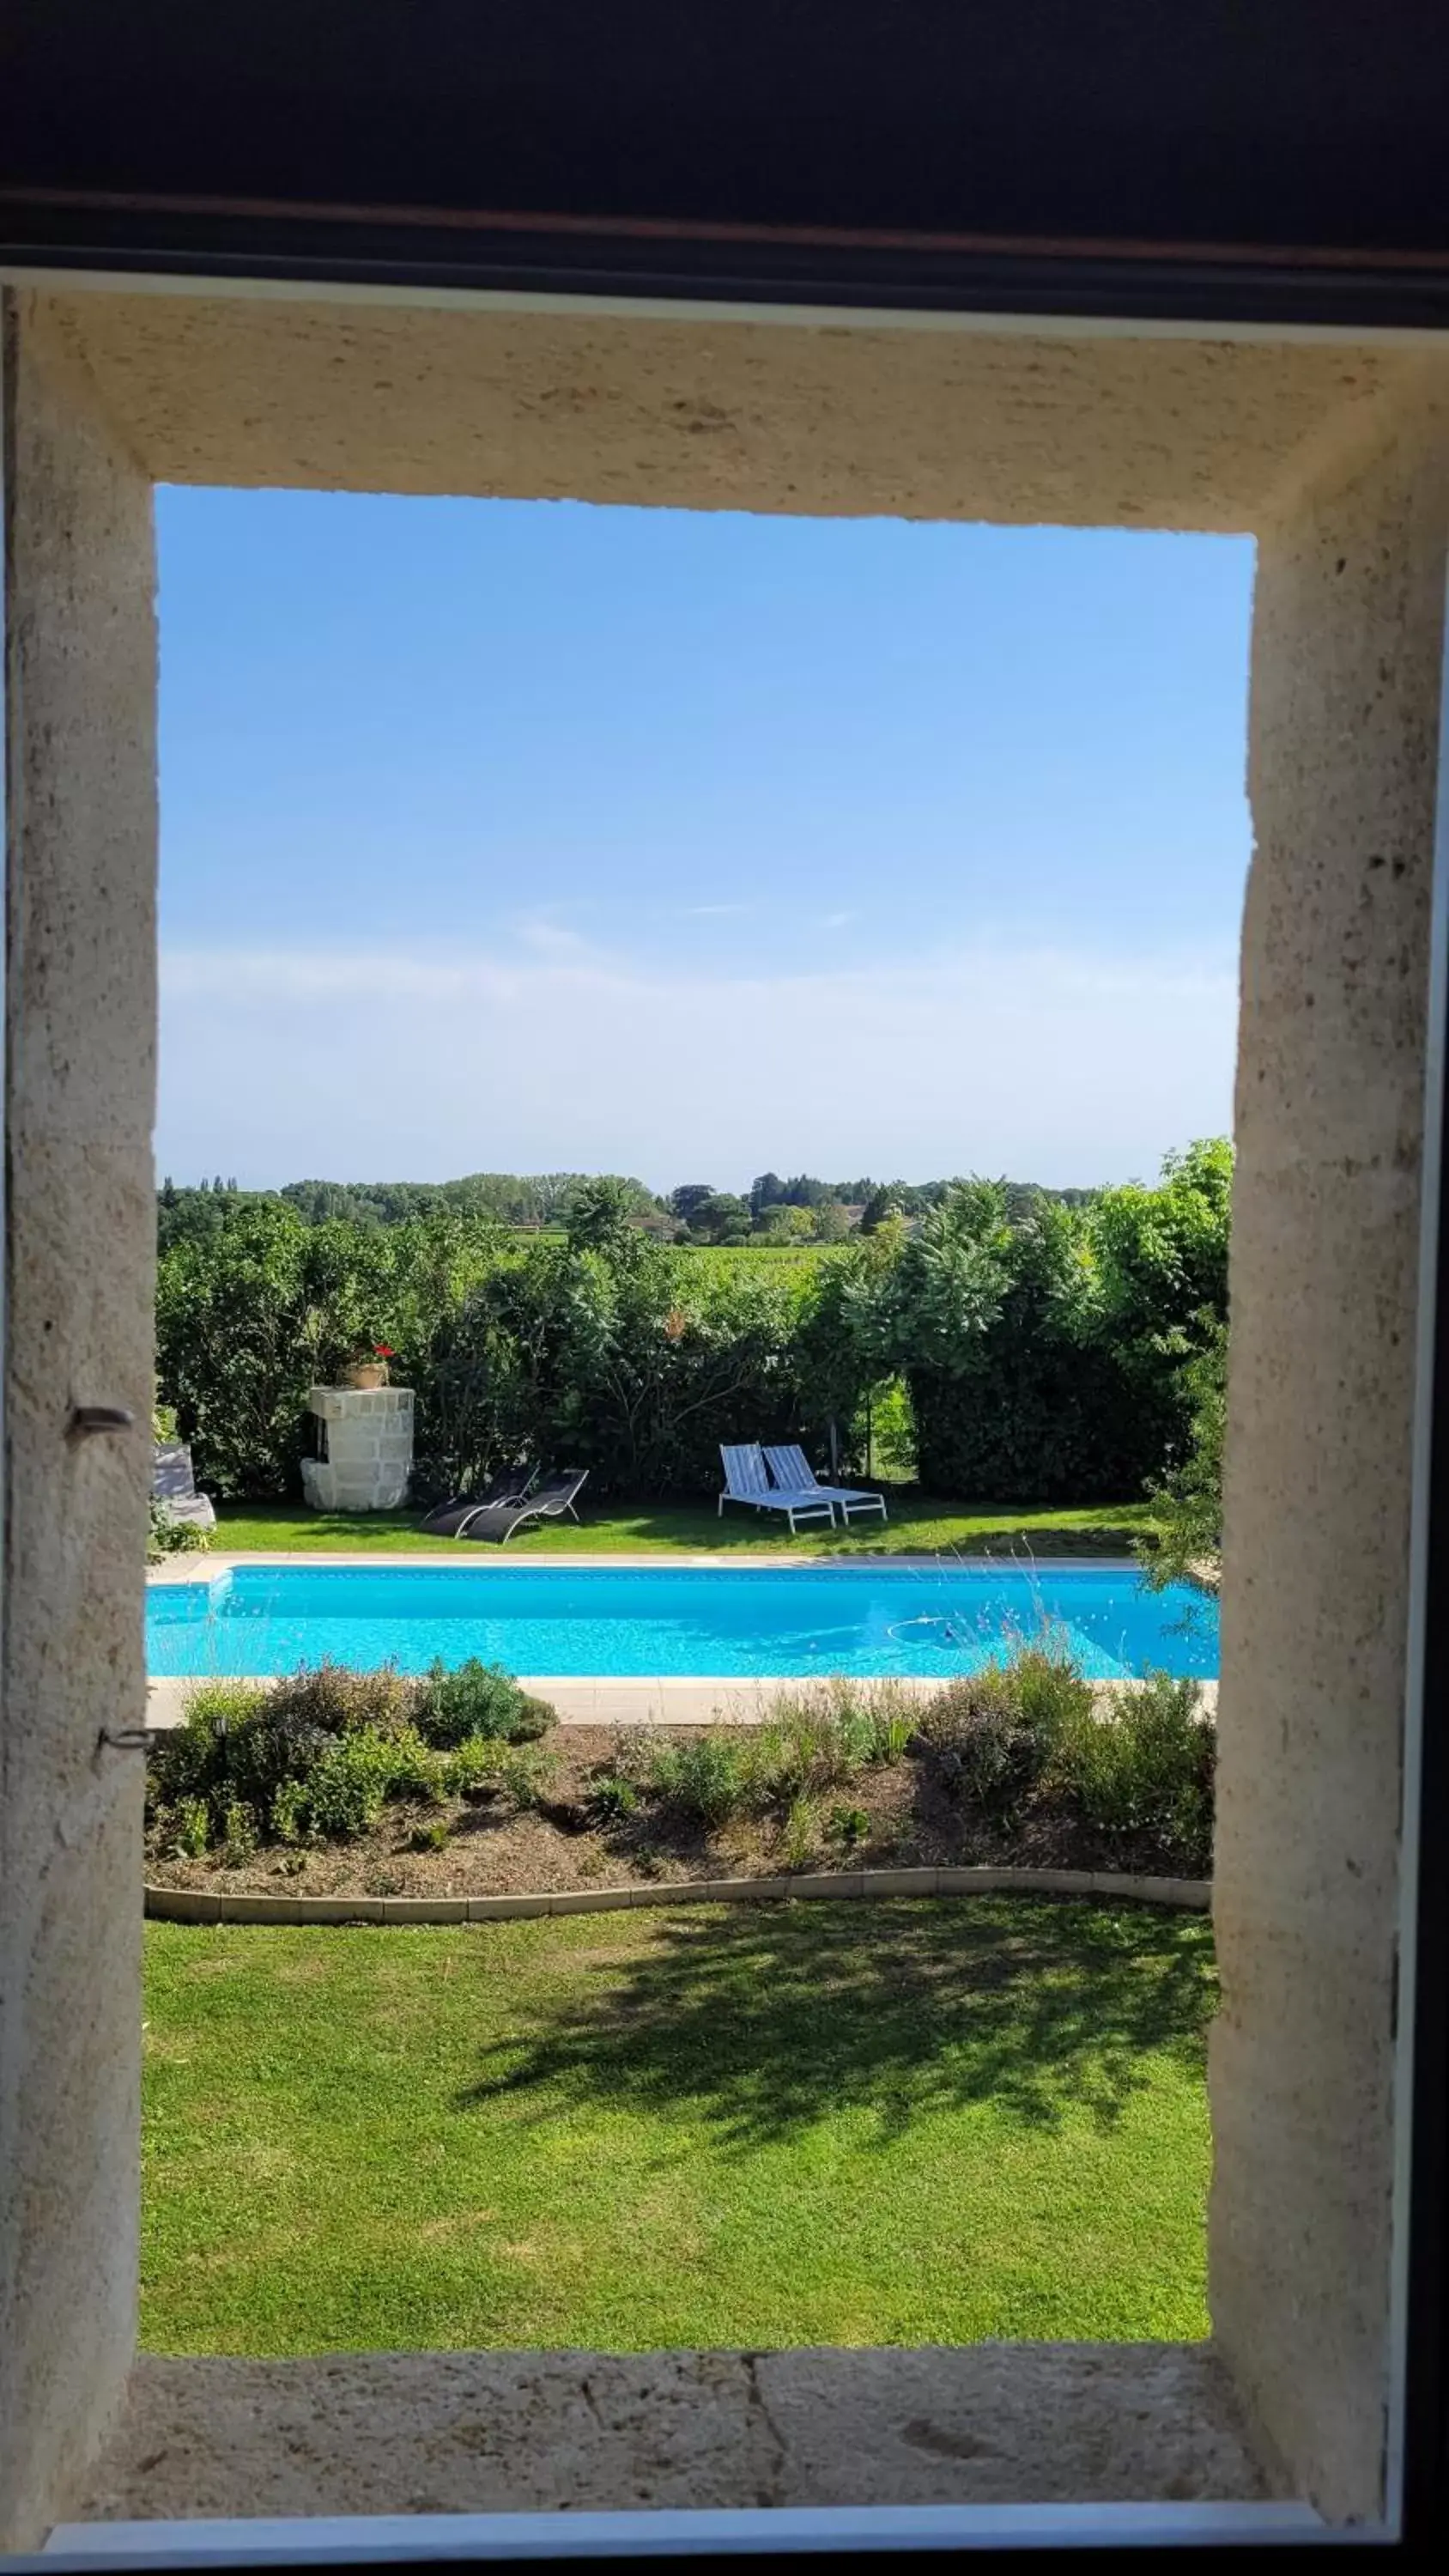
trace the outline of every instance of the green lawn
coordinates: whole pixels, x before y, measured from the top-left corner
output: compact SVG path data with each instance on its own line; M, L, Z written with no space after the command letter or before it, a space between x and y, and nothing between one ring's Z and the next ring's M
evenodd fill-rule
M819 1553L998 1549L1019 1541L1039 1554L1124 1553L1132 1538L1151 1528L1147 1505L1015 1510L929 1498L907 1491L892 1505L886 1526L873 1517L845 1531L800 1531L794 1538L775 1516L732 1508L721 1518L712 1504L667 1506L643 1504L590 1512L584 1497L582 1524L554 1521L522 1531L509 1542L509 1554L556 1555L595 1551L764 1550L781 1554ZM418 1531L419 1512L323 1516L292 1503L219 1505L216 1545L225 1550L363 1548L387 1553L440 1548L449 1544Z
M1198 1916L1007 1900L701 1908L548 1919L462 1930L147 1927L143 2344L153 2352L288 2355L334 2349L577 2346L588 2348L958 2342L994 2337L1193 2339L1206 2333L1204 2214L1210 2156L1203 2045L1214 1990L1210 1930Z

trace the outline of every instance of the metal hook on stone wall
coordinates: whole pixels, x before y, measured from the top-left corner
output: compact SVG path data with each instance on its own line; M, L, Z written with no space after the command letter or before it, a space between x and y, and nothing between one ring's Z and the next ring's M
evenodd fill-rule
M134 1428L135 1414L129 1408L103 1405L72 1405L67 1427L67 1436L77 1438L122 1432Z

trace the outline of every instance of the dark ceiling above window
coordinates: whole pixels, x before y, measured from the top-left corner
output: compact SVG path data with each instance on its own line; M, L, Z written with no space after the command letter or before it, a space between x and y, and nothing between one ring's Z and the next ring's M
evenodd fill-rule
M1449 285L1449 20L1438 0L525 0L0 0L0 240L22 256L141 258L154 263L526 282L538 276L728 293L855 285L925 303L972 301L994 275L1015 277L1018 303L1060 302L1060 282L1107 273L1125 295L1161 299L1160 274L1178 279L1176 310L1225 292L1318 294L1313 278L1354 276L1361 301L1388 314L1406 294L1430 318Z

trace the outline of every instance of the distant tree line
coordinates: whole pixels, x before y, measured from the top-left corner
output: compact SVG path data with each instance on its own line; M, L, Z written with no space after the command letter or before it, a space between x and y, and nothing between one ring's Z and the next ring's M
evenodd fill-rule
M873 1413L905 1414L921 1486L936 1493L1001 1504L1129 1501L1149 1488L1177 1495L1191 1524L1183 1546L1205 1543L1216 1506L1215 1468L1190 1464L1220 1409L1232 1156L1222 1140L1168 1158L1159 1183L1013 1201L1005 1183L950 1184L914 1218L889 1210L830 1254L795 1262L656 1239L635 1220L634 1183L577 1179L561 1199L562 1229L527 1235L493 1209L477 1215L451 1201L390 1221L309 1212L292 1197L210 1189L211 1225L177 1237L160 1256L157 1300L159 1392L194 1445L201 1483L222 1496L295 1492L309 1435L306 1391L382 1341L397 1353L394 1376L417 1389L421 1489L459 1489L524 1456L589 1466L598 1496L711 1492L721 1440L802 1437L818 1462L860 1472Z
M180 1241L208 1238L220 1229L227 1206L242 1200L282 1202L307 1225L341 1222L368 1229L410 1224L445 1212L489 1221L511 1230L568 1229L575 1202L599 1176L572 1172L525 1175L483 1172L440 1183L294 1181L275 1191L241 1192L235 1178L179 1185L168 1175L158 1192L158 1248L162 1253ZM776 1246L842 1242L855 1233L870 1235L891 1215L914 1223L942 1202L953 1183L944 1179L917 1184L871 1180L829 1182L804 1174L786 1178L769 1171L755 1178L747 1195L717 1190L712 1183L686 1183L661 1196L633 1177L619 1177L629 1223L660 1240L726 1246L753 1242ZM1032 1184L1002 1181L1009 1223L1019 1223L1041 1197L1069 1207L1085 1205L1095 1193L1082 1189L1043 1191Z
M570 1172L529 1175L484 1172L441 1183L397 1182L361 1183L309 1180L291 1182L274 1191L242 1192L234 1178L179 1186L168 1175L158 1192L158 1249L164 1252L174 1242L208 1236L220 1230L227 1202L242 1200L285 1203L307 1226L341 1221L364 1229L410 1224L442 1212L483 1219L514 1229L564 1228L575 1196L594 1176ZM676 1231L665 1203L635 1179L624 1180L631 1221L666 1238Z

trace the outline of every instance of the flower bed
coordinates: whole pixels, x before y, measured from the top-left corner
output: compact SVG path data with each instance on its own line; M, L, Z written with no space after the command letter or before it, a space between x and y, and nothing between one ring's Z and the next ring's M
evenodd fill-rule
M552 1713L496 1669L476 1665L419 1679L328 1670L270 1684L200 1685L183 1726L155 1740L148 1784L147 1875L153 1885L326 1895L481 1896L824 1870L989 1864L1201 1876L1210 1859L1214 1738L1197 1683L1160 1678L1103 1700L1066 1659L1032 1647L1004 1668L957 1681L924 1706L883 1683L830 1682L781 1693L764 1723L685 1729L552 1731Z

